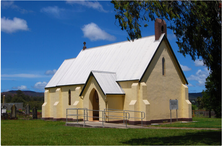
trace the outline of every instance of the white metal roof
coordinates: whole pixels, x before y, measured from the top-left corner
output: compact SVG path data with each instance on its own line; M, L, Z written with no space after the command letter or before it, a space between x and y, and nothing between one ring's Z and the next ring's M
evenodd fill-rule
M92 73L94 76L96 80L100 86L104 93L105 94L125 94L125 93L116 81L116 73L108 72L102 72L96 71L92 71Z
M51 87L52 87L56 86L61 79L70 67L73 62L74 62L75 58L71 59L64 60L64 62L62 64L51 79L46 86L46 88Z
M116 72L116 81L133 80L140 80L147 67L160 43L163 38L164 34L163 33L159 40L155 41L155 35L138 39L133 41L135 42L130 41L126 41L118 43L82 50L75 59L65 60L56 73L47 85L46 88L51 87L69 85L81 84L85 84L88 77L91 71L95 70L99 71L112 72Z
M116 73L110 72L96 71L92 71L88 78L89 80L90 75L93 75L95 78L101 89L105 95L110 94L125 94L125 93L116 81ZM87 81L85 85L83 88L83 89L80 95L81 95L84 90L84 89L87 83Z

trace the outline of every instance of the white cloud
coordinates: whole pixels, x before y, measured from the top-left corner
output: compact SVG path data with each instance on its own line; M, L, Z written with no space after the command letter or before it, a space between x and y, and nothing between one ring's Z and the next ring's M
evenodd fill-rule
M44 76L36 74L2 74L1 77L14 77L27 78L37 78L44 77Z
M170 40L176 39L176 35L172 33L173 34L167 34L167 38Z
M181 67L183 71L190 71L192 69L186 66L184 66L180 64Z
M194 80L198 82L198 84L196 85L200 86L204 86L205 84L206 79L209 75L209 69L208 71L206 67L203 71L199 69L196 73L196 75L192 75L186 79L190 80Z
M23 14L25 13L32 12L34 11L27 10L19 7L20 6L15 5L13 1L3 1L1 2L1 6L3 9L7 9L10 8L20 12L20 13L24 13Z
M103 7L100 3L96 1L96 2L87 1L83 0L78 1L66 0L66 3L71 4L77 4L85 6L89 8L92 8L98 10L98 11L107 12L107 11L103 9Z
M6 90L3 90L3 92L7 92L11 90L8 89L4 89Z
M44 91L44 89L47 84L47 82L38 82L34 85L34 89L38 90L39 91Z
M57 6L50 6L48 7L43 8L39 11L42 12L43 12L53 16L57 18L60 18L62 14L63 11L64 13L65 9L60 8Z
M195 66L204 66L203 60L195 60L195 62L194 60Z
M187 86L189 87L193 87L193 85L189 83Z
M55 69L53 70L48 70L44 73L47 75L54 75L55 74L57 70Z
M88 38L92 41L103 40L114 41L116 39L115 36L113 36L109 34L100 28L99 28L97 24L93 23L89 23L91 24L84 25L82 29L83 33L84 33L84 37Z
M14 7L14 2L12 1L2 1L1 4L2 8L5 8Z
M24 85L23 85L16 87L12 87L13 89L22 90L27 90L28 88Z
M1 17L1 31L8 33L12 33L20 30L25 31L29 30L28 25L27 27L27 22L23 19L18 18L14 17L13 20L11 20L7 18L7 20L4 16L2 19Z

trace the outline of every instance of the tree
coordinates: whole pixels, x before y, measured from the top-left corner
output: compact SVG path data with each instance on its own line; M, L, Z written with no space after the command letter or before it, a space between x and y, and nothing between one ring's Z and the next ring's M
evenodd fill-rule
M122 30L126 30L128 34L127 40L132 40L137 39L141 37L141 28L143 24L144 28L148 26L147 22L155 20L156 17L164 19L170 22L170 26L168 28L172 29L177 39L176 43L177 43L179 48L179 52L185 56L190 55L193 61L201 57L204 63L210 70L211 77L208 79L213 83L215 88L214 92L210 96L214 95L214 97L209 97L215 101L211 103L217 102L221 104L221 26L221 1L154 1L118 1L114 0L110 3L113 3L116 13L115 18L117 19ZM221 111L215 112L219 118L221 114ZM210 93L213 90L209 90ZM216 107L214 108L216 111Z
M24 102L23 103L26 101L20 96L16 95L15 94L11 100L12 103Z
M15 92L17 93L12 96L10 95L6 95L5 100L6 98L6 103L12 103L23 102L23 106L27 106L25 105L29 104L31 109L34 107L38 108L36 109L41 109L42 107L43 102L44 104L44 97L30 97L29 95L25 95L23 91L19 90Z
M21 102L25 103L26 101L26 96L21 90L17 90L19 91L16 91L16 93L11 100L12 103Z
M207 77L205 85L206 89L206 90L202 92L203 96L203 97L202 101L204 105L203 105L207 110L211 111L211 109L213 109L216 115L216 117L220 117L221 111L221 102L217 100L217 98L218 94L217 96L218 90L217 92L218 88L217 89L216 84L212 82L213 78L212 80L212 74L211 74Z
M202 97L198 96L196 100L197 102L198 109L203 109L204 107Z
M192 111L195 110L199 109L197 107L197 106L192 104Z
M5 103L9 103L13 97L10 95L6 95L5 98ZM3 95L2 94L2 96L3 96Z

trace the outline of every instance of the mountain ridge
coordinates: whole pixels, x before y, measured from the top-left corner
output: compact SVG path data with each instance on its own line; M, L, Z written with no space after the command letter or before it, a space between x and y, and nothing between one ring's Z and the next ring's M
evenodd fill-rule
M32 97L44 97L44 92L38 92L27 90L23 90L25 91L21 91L26 95L28 95ZM189 93L189 100L194 99L196 99L198 97L202 97L202 93L200 92L196 93ZM1 95L9 95L14 96L17 92L19 90L9 90L11 91L3 92L2 91Z
M24 90L23 92L22 90L23 94L33 97L44 97L44 92L37 92L28 90ZM9 91L0 93L2 94L0 95L5 95L5 96L9 95L13 96L18 93L16 92L20 90L11 90Z

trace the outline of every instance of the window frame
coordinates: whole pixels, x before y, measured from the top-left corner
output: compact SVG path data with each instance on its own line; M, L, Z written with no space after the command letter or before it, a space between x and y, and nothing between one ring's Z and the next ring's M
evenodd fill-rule
M163 56L162 61L162 74L164 77L166 73L165 70L165 58Z
M71 105L71 90L69 88L68 95L68 105Z

